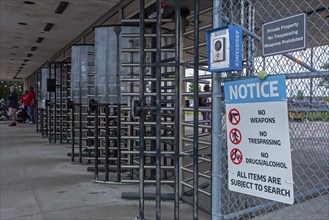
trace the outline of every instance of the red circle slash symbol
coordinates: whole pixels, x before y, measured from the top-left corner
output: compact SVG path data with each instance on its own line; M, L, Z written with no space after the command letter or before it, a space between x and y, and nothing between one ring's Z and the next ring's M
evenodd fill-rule
M243 158L242 152L237 148L235 148L231 150L230 154L230 158L233 163L237 165L241 163Z
M240 143L242 139L242 137L241 133L238 129L234 128L230 131L229 138L230 136L230 141L234 144L236 145Z
M231 109L228 116L229 118L230 123L234 125L237 125L240 121L240 114L238 110L236 109Z

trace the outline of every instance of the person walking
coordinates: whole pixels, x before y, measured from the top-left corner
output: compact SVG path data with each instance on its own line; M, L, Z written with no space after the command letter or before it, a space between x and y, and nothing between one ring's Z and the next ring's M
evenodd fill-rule
M12 123L8 125L10 126L16 126L16 110L17 110L19 105L18 100L17 91L16 93L16 88L15 86L11 86L10 89L10 94L7 98L8 104L8 116L11 117L12 117Z
M32 86L30 86L29 89L29 93L27 95L27 102L26 102L30 119L29 123L32 124L34 123L34 110L36 102L36 95Z
M210 98L207 96L203 96L199 97L199 106L204 107L210 107L211 103ZM203 111L202 114L202 120L207 122L208 125L211 125L211 113L209 112ZM204 88L204 92L210 92L210 86L207 84L205 84L203 90ZM205 133L206 131L206 129L204 128L202 128L202 133Z
M21 106L23 113L23 122L24 122L28 123L26 122L30 121L30 117L28 113L28 108L27 104L28 106L27 100L28 102L27 97L29 92L27 89L24 94L24 95L21 96L20 101Z

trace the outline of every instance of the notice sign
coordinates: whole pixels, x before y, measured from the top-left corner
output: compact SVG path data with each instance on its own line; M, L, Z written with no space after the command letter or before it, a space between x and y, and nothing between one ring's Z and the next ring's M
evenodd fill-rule
M262 29L262 46L263 56L273 55L283 53L299 50L306 49L306 17L305 13L304 13L278 20L271 22L263 24Z
M291 156L288 121L288 115L285 76L281 75L279 76L270 76L265 80L261 80L257 78L245 80L226 82L224 86L226 104L227 120L228 165L228 180L229 190L259 197L290 204L294 204L294 197Z

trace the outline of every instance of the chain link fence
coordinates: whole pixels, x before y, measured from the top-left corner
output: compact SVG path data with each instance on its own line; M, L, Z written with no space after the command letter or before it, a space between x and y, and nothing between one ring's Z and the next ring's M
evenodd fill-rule
M275 218L288 219L315 219L329 218L328 210L329 174L328 158L329 154L329 72L329 25L328 21L329 15L329 1L323 0L310 1L306 0L246 1L223 1L224 26L228 24L238 24L256 35L244 35L244 70L240 74L239 80L252 75L256 75L258 71L264 70L269 74L282 74L286 75L290 137L293 171L295 202L291 209L284 204L234 192L228 190L227 151L227 144L226 135L223 135L222 144L223 148L222 166L221 211L225 219L246 219L255 217L261 219L271 219ZM262 24L269 22L301 13L306 13L307 31L307 49L274 56L262 57L262 44L260 40L262 33ZM223 117L223 134L226 134L226 117Z
M329 11L328 7L329 1L321 0L310 1L306 0L261 0L223 0L221 14L222 26L233 24L244 28L243 45L243 71L223 74L223 81L251 78L264 69L270 75L282 74L286 76L286 91L288 99L288 106L289 126L293 172L295 201L293 206L288 206L282 203L234 192L228 190L227 150L225 105L223 105L223 122L221 140L222 151L221 166L221 213L225 219L244 219L255 218L264 219L268 218L295 219L314 219L329 218L327 211L328 203L329 178L327 174L329 170L327 159L329 155L329 66L329 27L328 23ZM198 165L193 164L191 158L183 158L181 172L182 177L183 201L193 203L190 191L192 187L192 166L198 166L198 186L199 198L198 207L210 213L211 205L211 189L209 183L211 167L211 148L215 147L211 140L211 135L202 115L210 109L201 105L199 121ZM262 24L302 13L306 14L306 37L307 45L306 49L288 53L262 57ZM182 119L182 139L183 153L189 154L192 150L192 131L193 123L190 104L186 104L187 107L182 108L184 115ZM205 2L200 9L200 42L199 46L200 60L206 58L204 49L205 43L205 31L212 28L211 20L213 9ZM186 61L192 60L193 48L193 40L194 18L192 13L187 19L184 35L184 57ZM183 89L186 101L192 94L188 83L193 83L193 73L187 69L182 82L187 83ZM203 74L199 71L200 96L208 96L207 92L202 89L204 85L211 82L211 75Z

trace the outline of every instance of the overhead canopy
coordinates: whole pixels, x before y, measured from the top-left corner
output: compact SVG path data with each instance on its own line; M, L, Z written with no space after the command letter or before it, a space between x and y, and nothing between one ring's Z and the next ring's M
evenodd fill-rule
M1 17L0 32L1 69L0 80L10 80L14 78L18 79L27 77L38 69L48 60L63 54L63 59L71 53L64 53L71 45L73 41L77 42L77 38L85 37L87 43L93 42L94 35L90 26L95 25L119 23L121 17L128 18L138 14L139 0L65 0L61 2L68 2L66 9L64 4L60 7L61 0L32 0L28 1L18 0L1 0L0 13ZM305 12L308 18L307 29L308 27L307 47L315 47L325 45L329 45L328 39L329 27L329 13L327 0L315 0L311 1L297 0L250 0L255 10L255 21L254 30L257 35L261 36L261 28L264 23L290 16L296 14ZM212 23L212 0L202 0L200 6L200 11L209 8L208 12L200 15L200 26ZM240 24L241 19L240 14L240 0L232 0L233 4L233 19L235 23ZM180 0L181 8L185 8L193 14L194 8L194 0ZM118 11L122 7L122 15L118 12L114 17L115 22L107 20L98 21L100 18L104 18L112 9ZM229 0L223 0L223 15L228 17ZM193 36L185 36L184 45L186 47L193 45ZM189 16L190 18L187 24L186 31L192 30L194 26L193 21L193 17ZM256 42L256 56L260 56L261 46L260 42ZM184 51L189 55L184 58L189 59L193 56L193 48ZM173 7L175 4L175 0L165 0L166 5ZM205 45L200 48L200 55L205 59ZM166 24L163 27L170 30L174 30L174 25ZM154 0L145 0L147 7L156 1ZM200 36L200 41L205 42L205 34L204 31ZM61 14L54 11L65 8ZM124 6L130 4L129 9L125 9ZM212 29L210 25L207 29Z
M1 17L0 21L1 39L1 57L1 72L0 79L5 80L9 80L15 78L22 78L26 77L32 73L62 48L76 37L97 19L116 5L121 0L85 0L81 1L71 0L63 0L69 4L61 14L55 12L56 9L62 10L63 6L59 6L61 0L32 0L28 1L18 0L0 0L0 13ZM48 23L49 30L45 29Z

